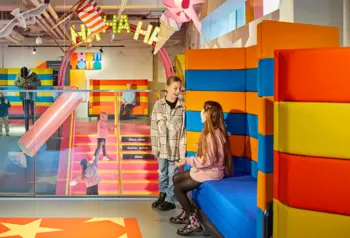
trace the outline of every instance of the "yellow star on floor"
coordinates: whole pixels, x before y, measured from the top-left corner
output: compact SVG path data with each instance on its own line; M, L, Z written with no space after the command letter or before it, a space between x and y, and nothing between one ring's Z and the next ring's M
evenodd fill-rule
M86 223L95 222L106 221L110 221L121 226L125 227L125 225L124 218L93 218L87 221L86 222Z
M34 221L27 224L21 225L17 224L1 223L3 225L10 229L9 231L0 234L0 237L4 237L19 236L23 238L35 238L37 233L45 233L52 232L61 231L61 229L56 229L41 227L40 226L42 219L39 219Z

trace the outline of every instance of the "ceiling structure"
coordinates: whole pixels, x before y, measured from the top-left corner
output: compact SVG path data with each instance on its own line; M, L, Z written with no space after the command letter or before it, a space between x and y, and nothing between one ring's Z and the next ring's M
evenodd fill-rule
M65 13L69 12L71 8L78 0L52 0L49 8L36 20L36 24L30 26L26 29L16 27L9 37L0 39L0 43L22 46L35 46L36 37L41 36L44 45L55 45L55 42L48 33L48 29L50 29L56 24L58 19ZM130 24L135 24L141 19L144 24L144 28L146 28L146 24L159 25L159 19L165 8L161 0L129 0L124 13L128 15ZM111 45L115 46L139 48L150 47L139 40L134 40L132 34L123 33L114 35L109 31L105 33L100 33L101 41L94 41L93 44L101 46L107 46ZM18 7L22 12L39 5L41 0L0 0L0 30L9 21L13 18L10 12ZM59 39L59 43L63 45L69 45L70 41L67 34L70 36L69 28L73 25L79 32L82 21L76 16L61 27L56 27L53 34ZM121 0L96 0L105 14L110 18L114 14L118 14L119 6ZM186 24L184 24L181 30L175 33L164 47L177 46L185 46L185 32Z

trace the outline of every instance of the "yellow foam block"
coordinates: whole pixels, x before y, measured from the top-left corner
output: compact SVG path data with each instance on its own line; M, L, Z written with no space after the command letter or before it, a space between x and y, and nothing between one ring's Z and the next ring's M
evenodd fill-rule
M127 86L121 85L90 85L90 89L93 90L127 90L126 87ZM138 85L136 89L137 90L148 90L148 85ZM121 91L120 93L122 93Z
M51 92L38 92L37 95L39 97L52 97L53 95L53 93ZM18 92L7 92L7 96L18 96L21 94Z
M274 232L273 237L276 238L350 238L350 216L345 216L334 214L317 212L311 211L292 208L287 206L283 204L277 200L274 200L273 211L273 220Z
M92 96L91 98L90 96L90 101L97 102L115 102L115 97L111 96ZM147 103L148 101L148 97L141 96L140 98L139 96L139 101L137 98L136 101ZM119 101L121 101L122 97L121 95L119 98Z
M317 103L283 102L275 102L278 109L277 122L275 122L275 141L278 141L275 149L281 152L301 155L325 157L350 159L350 124L349 120L350 116L350 104L340 103Z
M33 72L39 75L44 74L53 74L53 69L49 68L33 68L32 71Z
M216 101L221 104L224 112L243 113L246 111L246 107L245 94L244 92L225 92L205 91L187 91L185 96L185 100L186 110L195 111L201 111L205 101L211 100L212 101Z
M245 148L246 138L245 136L233 135L229 135L229 137L231 149L232 156L243 157L245 156ZM201 132L196 132L188 131L186 132L187 140L187 151L195 152L198 150L195 146L198 142Z

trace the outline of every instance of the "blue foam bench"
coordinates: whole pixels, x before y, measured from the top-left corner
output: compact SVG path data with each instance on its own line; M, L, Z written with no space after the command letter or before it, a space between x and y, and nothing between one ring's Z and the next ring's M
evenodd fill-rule
M197 189L191 192L191 198L220 233L223 237L236 238L257 238L257 221L256 223L258 207L257 206L257 180L249 175L239 175L237 176L217 181L211 181L205 182Z

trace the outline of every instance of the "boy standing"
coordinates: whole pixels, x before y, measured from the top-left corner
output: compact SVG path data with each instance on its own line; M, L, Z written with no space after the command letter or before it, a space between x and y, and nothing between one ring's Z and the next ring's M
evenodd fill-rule
M1 127L0 136L2 136L2 129L3 125L5 126L6 136L9 136L9 123L8 110L11 106L11 105L7 97L6 98L2 92L0 92L0 125Z

